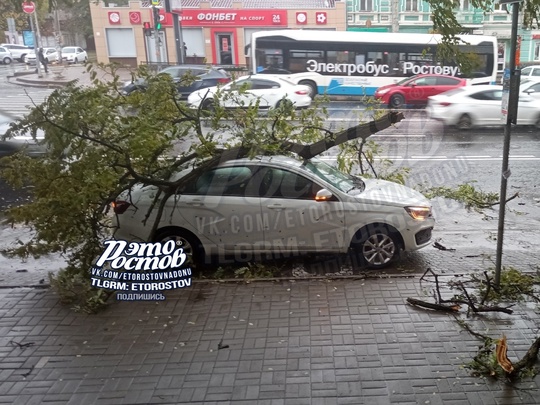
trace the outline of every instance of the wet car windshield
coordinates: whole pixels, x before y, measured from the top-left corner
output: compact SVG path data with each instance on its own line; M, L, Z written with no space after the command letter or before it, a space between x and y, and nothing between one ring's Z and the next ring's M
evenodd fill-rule
M365 186L364 182L359 178L342 172L322 161L318 160L309 160L304 165L305 168L320 178L346 193L356 189L360 192L364 190Z

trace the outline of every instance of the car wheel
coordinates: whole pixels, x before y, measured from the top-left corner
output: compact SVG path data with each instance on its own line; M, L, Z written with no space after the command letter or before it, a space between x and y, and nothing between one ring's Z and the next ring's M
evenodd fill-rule
M385 225L370 225L361 229L357 234L351 246L353 256L361 267L366 267L372 269L381 269L389 265L397 256L400 250L401 245L399 235L397 231L391 232Z
M77 57L75 57L74 60L73 64L74 63L75 64L79 63L79 61Z
M24 62L25 60L26 54L23 54L19 59L20 62Z
M401 108L404 106L405 102L405 98L400 94L394 94L396 95L392 95L389 101L389 106L392 108Z
M11 58L7 57L6 56L3 60L3 63L7 65L11 63L12 62Z
M280 108L282 107L287 110L292 109L293 109L293 102L287 99L282 99L277 102L275 108Z
M461 130L467 130L472 129L473 125L471 117L467 114L463 114L459 119L456 125L457 128Z
M299 82L300 85L304 85L310 88L309 96L313 99L317 94L318 93L316 84L313 82L309 80L303 80Z
M215 103L213 99L206 99L203 103L201 108L209 112L214 112L215 110Z
M192 265L202 264L204 257L204 250L200 241L191 233L177 228L169 228L158 232L154 238L154 242L163 243L171 240L175 241L177 246L182 248L187 257L187 261Z

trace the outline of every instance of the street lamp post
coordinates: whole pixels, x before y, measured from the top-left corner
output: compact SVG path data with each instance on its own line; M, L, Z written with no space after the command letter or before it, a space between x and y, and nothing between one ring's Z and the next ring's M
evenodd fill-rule
M518 26L519 4L520 0L500 0L499 4L512 4L512 16L511 43L509 67L509 81L506 81L506 85L509 85L507 97L506 121L504 129L504 139L502 159L502 164L498 228L497 241L496 259L495 278L494 282L496 287L500 286L504 232L504 227L506 204L507 186L507 182L511 172L509 168L509 154L512 123L516 124L517 117L520 77L520 71L517 67L519 64L517 48L517 32Z

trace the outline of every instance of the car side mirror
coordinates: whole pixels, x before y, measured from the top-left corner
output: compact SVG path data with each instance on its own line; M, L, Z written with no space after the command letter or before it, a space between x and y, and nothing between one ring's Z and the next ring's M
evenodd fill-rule
M333 194L328 190L323 188L317 192L315 197L315 201L319 202L328 201L332 199L333 198Z

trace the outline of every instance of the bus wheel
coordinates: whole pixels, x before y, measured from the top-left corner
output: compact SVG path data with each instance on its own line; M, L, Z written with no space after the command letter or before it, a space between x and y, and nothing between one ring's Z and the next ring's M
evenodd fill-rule
M471 117L467 114L463 114L459 119L456 125L457 128L461 130L467 130L472 129L473 125Z
M390 97L389 106L392 108L401 108L405 104L405 100L403 96L399 94L396 94Z
M304 85L310 88L309 96L313 99L317 94L317 87L315 83L311 81L307 80L304 80L299 82L300 85Z

